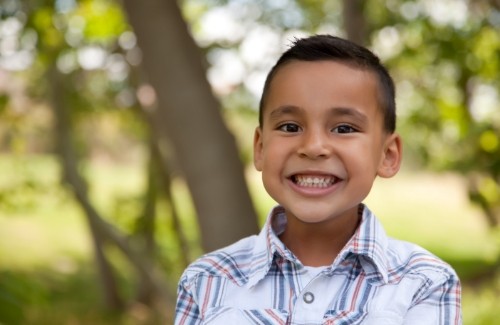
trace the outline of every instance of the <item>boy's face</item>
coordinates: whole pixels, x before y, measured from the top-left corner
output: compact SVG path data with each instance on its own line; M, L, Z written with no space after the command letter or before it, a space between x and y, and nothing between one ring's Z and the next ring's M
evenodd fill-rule
M327 221L348 214L357 215L357 207L368 194L376 176L391 177L398 171L401 158L401 144L398 134L389 134L383 130L383 113L378 101L379 89L376 76L370 72L332 61L292 61L281 67L272 80L263 113L263 125L256 130L254 142L254 163L257 170L261 171L264 185L269 194L284 207L288 215L310 223Z

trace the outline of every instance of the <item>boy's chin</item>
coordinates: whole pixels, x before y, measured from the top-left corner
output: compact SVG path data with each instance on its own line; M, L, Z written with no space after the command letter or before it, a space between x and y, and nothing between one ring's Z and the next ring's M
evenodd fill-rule
M310 206L304 205L299 208L292 209L285 209L287 213L287 217L291 217L296 219L303 223L308 224L312 224L327 223L338 219L349 218L356 218L357 214L358 206L357 204L355 208L343 209L339 209L339 210L328 207L322 208L320 204Z

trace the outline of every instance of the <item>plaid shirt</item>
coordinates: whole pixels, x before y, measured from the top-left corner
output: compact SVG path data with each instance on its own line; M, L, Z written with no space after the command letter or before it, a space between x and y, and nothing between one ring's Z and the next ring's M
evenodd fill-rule
M186 269L179 282L175 324L219 324L223 325L264 324L309 324L378 324L461 324L461 290L458 277L451 267L427 251L415 245L387 237L380 223L368 208L364 207L360 225L353 236L332 264L311 278L307 278L307 269L284 245L277 236L286 228L286 218L283 208L278 206L272 210L264 228L259 235L248 237L228 247L203 256Z

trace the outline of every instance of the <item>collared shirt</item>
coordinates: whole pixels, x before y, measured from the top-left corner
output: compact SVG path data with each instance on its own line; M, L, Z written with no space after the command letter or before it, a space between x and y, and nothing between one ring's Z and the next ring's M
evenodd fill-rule
M461 290L458 277L450 266L419 246L390 238L385 233L380 223L368 208L364 207L359 227L332 264L311 277L307 276L307 269L277 237L286 228L286 216L283 208L278 206L272 210L260 234L245 238L232 245L201 257L186 269L179 282L175 324L218 324L222 325L267 324L313 325L324 324L374 324L381 325L404 324L461 324Z

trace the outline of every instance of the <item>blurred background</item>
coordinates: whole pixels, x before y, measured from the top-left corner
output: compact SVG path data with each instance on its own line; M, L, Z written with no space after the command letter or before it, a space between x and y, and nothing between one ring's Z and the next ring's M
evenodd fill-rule
M500 324L500 90L500 0L366 0L185 0L177 1L91 0L0 0L0 324L172 324L177 280L188 263L203 253L257 232L273 204L261 186L260 175L253 170L251 151L259 98L266 74L282 51L296 38L318 33L330 33L362 43L377 53L390 70L397 84L398 128L406 144L403 170L394 179L378 181L366 202L380 218L391 236L418 243L450 263L457 271L463 283L464 324Z

